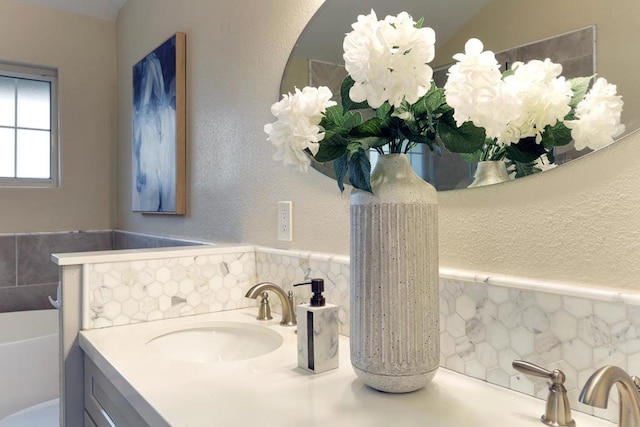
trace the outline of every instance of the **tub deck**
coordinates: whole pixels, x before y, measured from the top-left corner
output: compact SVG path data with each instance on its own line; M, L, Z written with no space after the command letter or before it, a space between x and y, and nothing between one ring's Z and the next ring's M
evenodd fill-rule
M59 364L58 310L36 310L34 311L0 313L0 364L3 368L0 372L0 419L28 407L57 398L59 394Z

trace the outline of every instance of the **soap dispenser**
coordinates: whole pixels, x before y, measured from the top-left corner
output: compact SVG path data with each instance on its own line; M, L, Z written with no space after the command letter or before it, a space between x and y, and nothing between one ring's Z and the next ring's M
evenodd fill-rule
M293 286L310 285L313 293L309 303L304 303L296 306L297 322L298 367L314 373L319 373L337 368L339 359L338 350L338 306L326 303L323 295L324 289L324 280L312 278L310 282L300 283Z

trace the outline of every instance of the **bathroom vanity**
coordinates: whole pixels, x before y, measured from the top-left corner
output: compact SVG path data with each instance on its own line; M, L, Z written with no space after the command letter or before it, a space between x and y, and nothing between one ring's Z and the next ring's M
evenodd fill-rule
M578 404L578 394L595 370L605 365L615 365L632 374L639 372L640 320L636 315L640 294L606 293L529 281L505 276L485 276L478 273L440 269L440 315L441 347L440 368L433 382L423 390L403 395L383 394L368 388L358 381L349 361L349 258L338 255L289 251L247 245L215 246L190 247L55 255L54 259L62 268L61 425L110 425L99 417L108 414L117 424L191 426L206 425L241 425L275 419L274 425L400 425L485 426L498 419L512 425L539 426L549 388L546 380L517 373L510 364L520 358L550 370L561 369L566 375L566 389L578 426L612 426L606 420L617 420L618 401L611 399L607 410ZM290 287L312 276L326 279L326 300L339 306L340 368L315 375L297 368L296 328L280 326L280 300L272 294L273 321L259 322L257 302L244 296L256 283L268 281L293 290L296 303L310 299L309 290ZM233 328L226 345L205 351L200 336L191 337L183 331L221 327ZM260 351L252 354L254 342L261 342Z
M369 388L358 381L350 365L348 338L340 336L340 365L338 369L315 375L298 368L295 327L284 327L279 324L279 314L269 321L256 321L256 308L250 308L80 332L80 345L85 354L85 373L86 377L85 408L92 417L108 415L116 419L131 419L133 425L167 426L258 425L298 426L302 425L331 426L427 426L466 427L496 425L527 426L536 427L542 425L538 418L544 411L545 401L534 398L440 368L433 382L424 389L408 394L385 394ZM164 353L148 346L154 339L179 331L212 326L218 324L266 328L282 337L281 345L269 353L244 360L202 363L182 360L189 356ZM609 422L574 411L573 416L579 427L596 427L614 426ZM115 405L118 409L114 414L108 405ZM107 403L96 407L96 401ZM121 407L117 402L127 403Z

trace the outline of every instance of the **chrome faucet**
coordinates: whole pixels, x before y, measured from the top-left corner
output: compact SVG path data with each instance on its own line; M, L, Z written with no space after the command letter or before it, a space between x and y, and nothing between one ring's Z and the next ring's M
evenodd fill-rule
M616 366L604 366L596 371L587 381L584 386L579 397L580 402L596 407L603 408L607 407L608 400L610 391L615 383L617 387L619 396L619 427L640 427L640 395L637 388L638 383L638 379L630 377L625 371Z
M245 297L255 299L265 291L270 291L275 293L280 299L282 307L282 319L280 323L281 325L292 326L296 326L296 318L293 297L293 292L289 290L288 294L279 286L273 283L267 282L263 282L253 286L247 292Z

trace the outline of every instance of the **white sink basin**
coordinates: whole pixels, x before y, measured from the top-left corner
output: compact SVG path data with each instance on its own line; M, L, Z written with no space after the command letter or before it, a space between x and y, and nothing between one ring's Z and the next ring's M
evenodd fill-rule
M147 342L146 347L151 352L169 359L186 362L207 363L231 362L253 358L272 352L283 344L283 337L276 332L265 327L237 322L211 322L175 330L158 335Z

